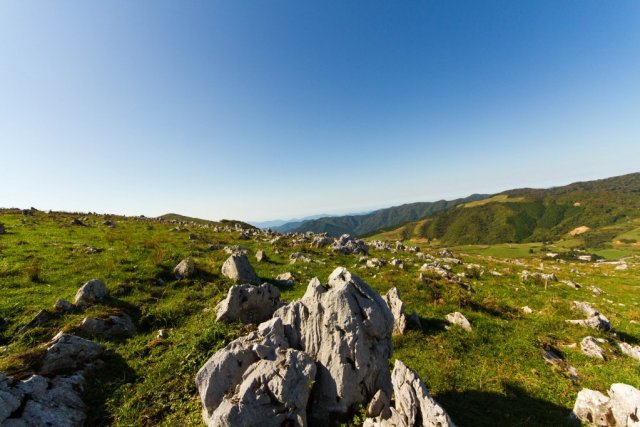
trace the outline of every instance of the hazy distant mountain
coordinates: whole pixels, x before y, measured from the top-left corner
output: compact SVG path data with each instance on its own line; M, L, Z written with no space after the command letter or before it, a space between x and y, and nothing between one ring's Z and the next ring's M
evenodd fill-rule
M483 199L486 195L475 194L468 197L449 201L442 200L434 202L421 202L381 209L365 214L326 217L294 223L288 223L276 228L279 232L305 232L309 231L318 232L325 232L332 236L338 236L345 233L360 236L365 235L379 229L396 226L408 221L412 221L452 207L458 204Z
M396 229L380 232L375 235L387 239L433 238L445 244L487 244L547 241L578 234L588 247L596 247L629 230L637 228L640 217L640 172L626 175L604 179L570 184L565 186L542 189L527 188L510 190L476 202L466 203L423 219L406 223Z
M286 224L292 224L294 223L299 224L305 221L312 220L319 218L332 216L328 214L317 214L315 215L309 216L301 218L295 218L286 220L282 220L258 221L253 221L249 223L255 226L262 229L270 228L276 230L280 227Z

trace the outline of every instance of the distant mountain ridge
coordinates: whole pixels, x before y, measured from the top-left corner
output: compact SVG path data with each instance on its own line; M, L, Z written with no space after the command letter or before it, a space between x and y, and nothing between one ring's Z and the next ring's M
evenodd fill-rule
M327 233L332 236L338 236L344 234L363 236L380 229L392 227L410 221L416 220L450 208L459 204L484 199L487 195L475 194L462 198L449 201L443 200L432 202L420 202L407 204L381 209L365 214L327 217L276 227L277 232L305 232L310 231L320 233Z
M375 236L390 239L435 239L444 244L484 244L529 242L555 240L564 237L573 230L580 227L587 227L590 231L580 236L589 246L593 247L610 240L623 231L634 226L632 220L640 217L640 172L626 175L598 180L573 183L565 186L542 189L523 188L506 191L480 201L460 205L419 221L410 221L393 230L382 230Z

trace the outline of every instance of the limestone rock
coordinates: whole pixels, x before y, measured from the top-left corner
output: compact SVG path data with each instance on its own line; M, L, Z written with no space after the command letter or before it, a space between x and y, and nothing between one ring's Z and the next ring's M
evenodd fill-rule
M378 390L371 400L367 406L366 411L367 417L376 417L387 418L391 416L390 408L391 404L389 396L382 390Z
M432 399L425 384L415 372L409 368L401 360L396 360L394 366L392 377L393 388L396 402L387 417L381 416L374 418L369 418L365 421L364 426L372 427L376 426L385 427L389 426L408 427L420 426L435 427L456 427L445 410Z
M331 249L335 252L338 252L344 254L353 254L368 255L368 247L366 243L362 240L353 237L348 234L344 234L336 239L334 241L331 245Z
M278 284L285 286L293 286L295 283L295 278L291 272L287 272L285 273L279 274L275 279Z
M533 312L533 311L530 307L526 306L524 306L523 308L522 306L522 311L526 314L532 314Z
M265 262L269 261L269 259L266 254L263 250L258 250L255 255L257 263L258 262Z
M86 335L100 337L109 339L116 338L130 337L136 334L136 328L129 316L125 314L118 315L112 315L105 319L99 318L92 318L88 317L84 319L78 328L79 331Z
M44 375L49 375L70 370L76 370L99 357L104 351L102 346L94 342L73 335L62 333L58 333L52 340L46 350L42 364L40 368L40 373Z
M75 296L75 304L79 306L86 306L106 299L109 295L106 286L103 281L96 279L92 279L79 288Z
M278 309L273 317L282 319L286 336L292 348L304 351L316 361L318 368L308 413L310 419L321 424L335 416L346 415L358 404L366 404L379 389L391 395L391 384L387 361L392 351L393 315L384 301L369 285L343 268L336 268L330 276L326 288L317 278L311 281L303 298Z
M306 409L310 391L310 386L316 374L316 365L312 358L300 351L292 349L278 351L275 360L263 359L251 365L243 374L240 383L236 387L233 393L225 396L220 404L211 415L209 422L209 426L280 426L289 424L302 426L306 425Z
M306 263L310 263L313 261L308 257L300 252L293 252L289 257L290 264L294 264L299 261L302 262Z
M184 279L189 278L193 276L195 272L195 264L191 258L185 258L176 265L173 270L174 275L178 279Z
M216 307L217 321L229 322L260 323L270 318L275 310L279 307L280 292L278 288L268 283L265 283L260 286L256 286L248 284L236 285L232 286L229 290L226 298L219 303Z
M640 391L632 386L620 383L610 385L607 396L595 390L584 389L579 392L572 412L573 416L585 423L593 425L608 427L619 427L623 426L636 427L640 426Z
M618 345L622 353L636 360L640 361L640 346L633 346L629 344L624 342L620 342Z
M221 271L224 276L236 282L241 282L255 284L260 284L260 280L246 256L247 255L232 254L225 262L222 267Z
M326 236L316 236L311 243L311 247L316 248L321 248L327 246L332 243L332 239Z
M370 258L372 259L367 259L366 262L367 267L372 268L379 268L385 265L385 261L378 258Z
M590 336L586 336L580 343L581 350L585 355L603 360L607 359L606 358L604 350L599 346L597 340Z
M34 375L23 381L12 381L5 377L5 381L0 380L0 423L4 426L43 426L78 427L84 425L86 417L86 407L80 396L85 379L81 373L66 377L57 377L50 379L38 375ZM13 417L9 418L21 405L21 410Z
M464 330L468 332L472 332L472 328L470 322L466 318L466 317L459 312L455 312L447 315L446 319L449 323L460 326Z
M400 297L399 290L395 287L388 291L388 292L383 298L389 307L393 315L394 319L394 327L393 334L404 334L407 328L407 319L404 308L404 304Z
M54 304L53 309L55 312L62 313L71 311L74 309L74 305L72 303L65 299L58 299Z
M208 424L214 412L221 404L225 396L235 392L236 388L241 384L245 373L251 365L262 359L275 360L277 350L286 350L289 346L284 333L282 320L277 317L259 325L258 329L250 334L234 340L225 347L214 354L202 367L196 375L196 385L202 401L204 419Z
M586 302L573 301L574 308L575 308L583 312L588 318L586 319L566 320L567 323L591 328L602 331L612 331L613 328L609 320L603 315Z

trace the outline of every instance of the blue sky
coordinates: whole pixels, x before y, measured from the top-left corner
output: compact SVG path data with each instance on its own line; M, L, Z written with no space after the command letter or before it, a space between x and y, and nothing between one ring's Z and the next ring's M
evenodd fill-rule
M312 2L286 1L55 1L4 0L0 6L0 206L153 215L174 212L214 219L260 220L297 217L319 213L354 212L408 202L452 198L525 186L543 187L640 171L640 2L636 1L334 1Z

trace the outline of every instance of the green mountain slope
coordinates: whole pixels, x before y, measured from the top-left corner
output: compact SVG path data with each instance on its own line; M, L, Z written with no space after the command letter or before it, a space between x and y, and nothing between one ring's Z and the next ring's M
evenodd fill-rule
M482 199L487 195L474 194L465 198L448 201L442 200L434 202L421 202L408 204L382 209L366 214L329 217L303 222L293 229L289 228L285 231L302 232L312 231L320 233L325 232L332 236L338 236L344 234L349 234L361 236L382 228L392 227L409 221L413 221L453 207L459 204Z
M381 233L380 237L393 238L423 238L436 239L446 244L479 244L510 243L555 240L567 235L570 231L578 227L586 226L591 230L581 236L589 247L596 247L602 242L610 240L628 225L632 226L631 220L640 217L640 173L626 175L601 180L574 183L566 186L547 189L519 189L506 191L477 203L468 203L436 214L427 221L406 223L397 229Z

